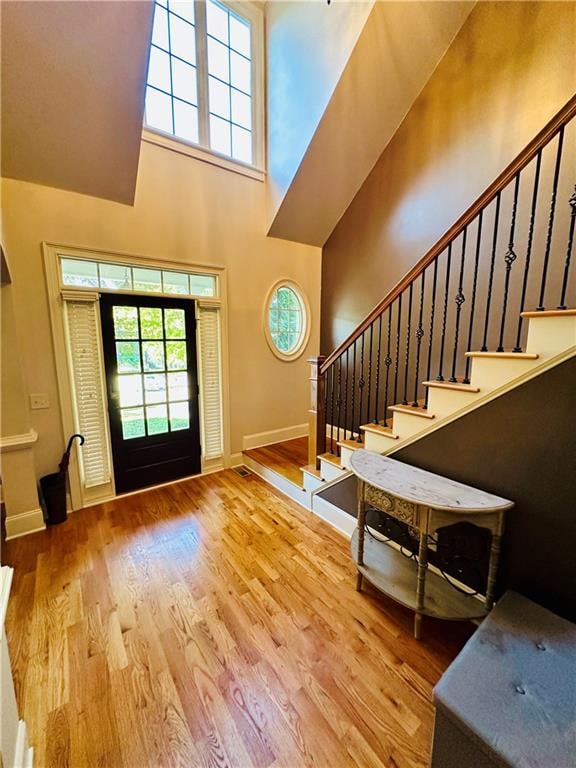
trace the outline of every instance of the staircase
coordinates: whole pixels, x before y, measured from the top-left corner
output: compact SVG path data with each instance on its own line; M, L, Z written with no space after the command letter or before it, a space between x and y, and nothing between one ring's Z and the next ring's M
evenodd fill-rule
M351 455L360 447L387 455L576 354L576 270L572 268L576 221L576 97L572 98L480 197L330 356L311 359L311 395L310 464L303 468L304 486L311 495L324 483L337 481L347 474Z

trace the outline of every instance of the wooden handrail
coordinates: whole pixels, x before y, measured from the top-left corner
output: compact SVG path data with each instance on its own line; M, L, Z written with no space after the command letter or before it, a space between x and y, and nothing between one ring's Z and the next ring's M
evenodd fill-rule
M442 237L424 256L371 311L356 328L326 359L319 370L323 375L331 366L370 326L389 306L444 250L474 219L507 185L536 155L576 114L576 94L567 103L508 166Z

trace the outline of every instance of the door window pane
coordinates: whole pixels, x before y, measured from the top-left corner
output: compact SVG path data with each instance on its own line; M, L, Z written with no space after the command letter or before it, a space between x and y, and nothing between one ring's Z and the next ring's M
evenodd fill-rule
M168 383L169 397L170 401L187 400L189 396L188 379L188 375L185 371L180 373L168 373Z
M182 273L163 271L162 275L163 281L163 289L164 293L177 294L182 294L187 295L189 291L188 280L188 274Z
M124 440L145 436L144 409L142 408L134 408L132 409L124 409L120 411L122 426L123 438Z
M164 402L167 400L166 381L166 376L163 374L149 374L144 376L145 400L146 404L151 404Z
M140 348L138 341L126 341L122 342L116 342L116 356L118 373L133 373L141 371Z
M134 290L139 291L146 291L161 292L161 274L160 270L156 270L144 268L138 268L134 267L133 270Z
M132 279L130 267L112 264L99 263L100 283L100 287L110 289L132 290Z
M138 312L136 307L128 306L113 306L114 333L116 339L121 339L128 338L137 339L139 335L138 330Z
M64 285L73 285L85 287L98 287L99 283L98 276L98 267L97 263L83 260L67 259L61 259L62 276Z
M143 403L142 379L140 375L120 375L118 381L119 386L120 408L142 405Z
M140 325L141 337L144 339L159 339L163 337L162 310L158 308L142 307L140 310Z
M157 434L167 432L168 430L167 407L165 403L161 405L155 405L146 408L147 429L149 435Z
M190 424L189 411L189 406L187 402L180 403L173 403L169 405L170 413L170 427L172 431L176 431L189 428Z
M144 371L161 371L165 370L164 350L164 346L163 342L149 341L144 341L142 344L142 351L144 363Z
M187 361L186 346L185 342L170 341L166 343L167 367L170 370L185 370L187 367Z
M178 309L167 309L164 311L166 332L166 338L173 339L181 339L185 338L185 314L184 310Z

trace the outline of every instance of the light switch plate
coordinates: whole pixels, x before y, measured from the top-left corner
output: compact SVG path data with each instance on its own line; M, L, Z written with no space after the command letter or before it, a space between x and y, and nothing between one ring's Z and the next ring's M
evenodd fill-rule
M47 394L30 394L30 407L32 410L45 409L49 408L49 398Z

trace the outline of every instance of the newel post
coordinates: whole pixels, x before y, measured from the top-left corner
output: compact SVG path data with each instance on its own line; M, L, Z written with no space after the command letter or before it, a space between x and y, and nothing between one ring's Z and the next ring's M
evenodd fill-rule
M310 357L307 361L310 365L310 393L308 463L319 469L320 463L317 456L325 452L326 442L325 386L325 376L320 370L326 356Z

